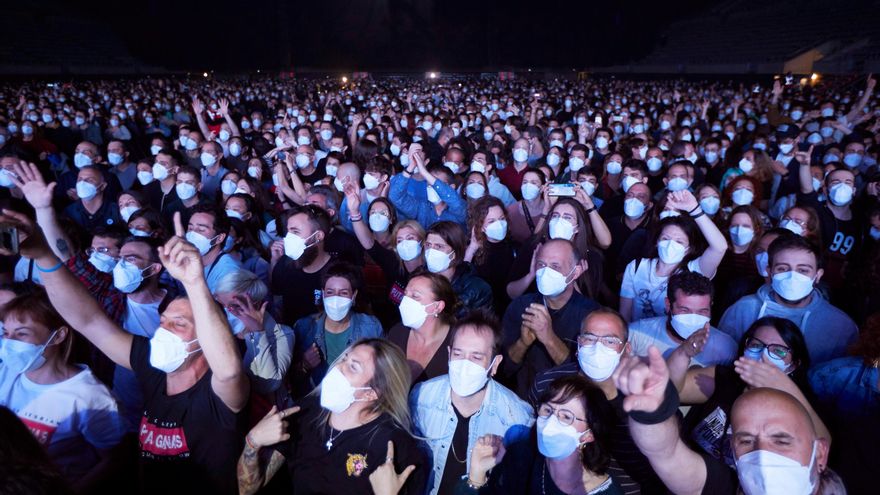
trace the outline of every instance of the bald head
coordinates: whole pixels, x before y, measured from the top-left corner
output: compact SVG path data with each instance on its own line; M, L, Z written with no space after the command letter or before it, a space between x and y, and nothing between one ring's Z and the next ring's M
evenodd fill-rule
M731 411L732 445L736 458L756 450L770 451L794 460L805 466L809 465L814 443L817 439L816 430L810 415L803 405L792 395L775 389L757 388L745 392L735 402ZM827 461L827 444L823 439L817 443L816 464L821 471Z

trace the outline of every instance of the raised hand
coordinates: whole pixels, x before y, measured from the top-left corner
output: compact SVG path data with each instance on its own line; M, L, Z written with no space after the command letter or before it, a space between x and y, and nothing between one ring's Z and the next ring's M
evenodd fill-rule
M396 495L402 488L410 475L415 469L415 465L409 465L398 475L394 465L394 447L392 441L388 441L388 445L385 462L378 467L370 474L369 479L374 494L379 495Z
M159 250L160 260L170 275L185 285L204 281L204 273L202 260L198 249L185 239L185 232L181 222L180 212L175 212L174 219L175 235L168 240Z
M471 480L483 484L486 480L487 472L500 463L506 452L503 444L503 440L501 436L491 434L487 434L478 438L471 453L469 476Z
M649 413L655 412L663 402L667 385L669 381L669 370L660 352L655 346L651 346L648 351L648 362L646 363L636 356L627 356L622 359L612 376L616 386L626 396L623 403L624 410L628 412L635 411L641 411Z
M224 117L228 115L229 103L228 99L224 98L221 98L218 103L219 105L219 110L220 114Z
M0 247L0 255L12 256L20 254L22 256L29 259L39 259L53 254L44 236L42 231L36 223L26 215L21 213L6 209L0 210L0 226L9 226L13 227L17 230L19 238L19 249L18 254Z
M667 206L671 206L677 210L685 211L687 212L691 211L699 205L699 203L691 192L687 190L680 190L682 191L671 192L667 197Z
M522 316L523 323L528 326L539 341L546 344L547 340L555 336L552 326L552 320L546 307L542 304L536 303L531 303L525 310Z
M46 185L41 173L35 164L22 161L13 165L14 175L12 178L17 187L21 190L29 204L36 209L51 208L52 204L53 193L56 183L54 182Z
M234 298L237 304L229 308L230 312L241 321L245 326L246 331L255 332L263 331L263 325L268 304L268 301L263 302L263 304L258 306L247 293L243 295L239 295Z
M273 406L266 416L258 423L253 427L247 435L249 443L257 448L269 446L288 440L291 436L287 433L288 427L286 419L289 416L299 411L301 407L294 407L279 411L277 406Z
M741 357L734 361L734 368L744 382L753 388L764 387L773 388L779 390L786 391L794 384L791 380L785 373L770 362L766 355L762 353L762 361L757 361L749 358Z
M810 145L810 148L806 151L797 151L795 154L795 158L801 166L810 166L811 162L811 159L813 155L814 145Z
M708 321L704 326L704 327L691 335L680 345L688 357L692 358L702 352L709 339L709 332L710 324Z
M270 246L270 250L271 260L274 263L281 259L285 253L283 241L279 240L277 241L273 241Z
M192 101L192 108L196 115L200 115L204 110L204 105L198 97L199 96L193 96Z
M323 360L321 352L316 343L313 343L305 352L303 356L303 366L306 371L314 369L320 365Z
M343 185L343 191L350 214L357 215L360 211L361 199L359 186L353 182L349 181Z

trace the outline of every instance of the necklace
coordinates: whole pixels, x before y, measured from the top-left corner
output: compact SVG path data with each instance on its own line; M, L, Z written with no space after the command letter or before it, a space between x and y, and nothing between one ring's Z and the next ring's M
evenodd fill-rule
M455 451L454 445L451 444L451 450L454 460L460 464L464 464L466 461L466 457L465 460L460 460L457 456L456 452Z
M334 429L330 426L330 434L328 439L326 443L325 444L326 447L328 452L330 451L333 445L334 440L338 438L343 432L342 430L338 431L340 432L334 436L333 433Z

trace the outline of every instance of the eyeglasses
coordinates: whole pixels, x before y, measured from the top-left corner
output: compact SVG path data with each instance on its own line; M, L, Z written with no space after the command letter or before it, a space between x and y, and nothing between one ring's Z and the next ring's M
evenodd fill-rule
M590 346L594 345L598 342L600 342L605 346L611 348L618 347L624 343L624 341L617 337L608 335L609 336L600 336L590 333L585 333L578 335L577 342L579 346Z
M789 347L779 344L767 344L755 337L751 337L746 344L746 349L753 352L758 353L764 352L765 347L769 353L781 359L785 359L790 355L791 351Z
M98 248L91 247L86 250L86 254L90 256L94 253L96 252L110 256L114 258L116 258L109 254L110 252L110 248L102 246L100 247L96 247Z
M570 410L564 409L556 409L548 404L542 404L539 408L537 413L538 417L546 419L555 414L560 423L566 426L572 425L575 420L586 423L586 419L578 418Z

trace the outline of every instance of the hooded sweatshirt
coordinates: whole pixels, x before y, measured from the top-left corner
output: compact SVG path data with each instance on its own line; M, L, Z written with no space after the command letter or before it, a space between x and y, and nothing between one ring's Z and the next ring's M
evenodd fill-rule
M723 315L718 328L738 342L753 322L764 316L775 316L790 320L800 328L804 336L812 365L846 355L847 347L857 339L858 329L853 320L843 312L829 303L817 291L813 290L810 303L803 308L791 308L774 301L772 287L768 284L763 286L754 294L743 297L730 307Z

